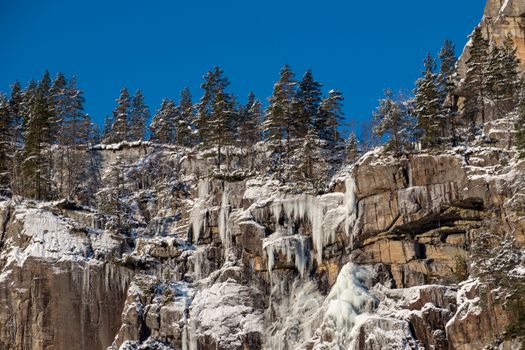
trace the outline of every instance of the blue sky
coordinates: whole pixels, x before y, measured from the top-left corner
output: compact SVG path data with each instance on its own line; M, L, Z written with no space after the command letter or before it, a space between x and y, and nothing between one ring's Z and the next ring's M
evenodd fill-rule
M190 87L195 100L201 95L199 87L204 73L215 65L221 66L232 83L229 90L237 95L242 103L251 89L264 101L270 95L281 66L288 62L299 78L307 68L312 68L315 78L324 84L325 91L335 87L345 94L345 114L359 126L361 120L369 118L385 87L411 91L427 52L437 53L444 39L449 38L456 43L459 53L466 42L466 38L481 18L485 0L396 1L302 0L205 1L69 0L0 0L0 91L8 91L11 83L18 79L25 85L30 78L39 79L46 68L54 75L61 70L68 76L76 75L79 87L85 90L86 110L99 124L113 109L121 87L125 86L132 90L141 89L152 112L158 108L163 97L177 98L184 85Z

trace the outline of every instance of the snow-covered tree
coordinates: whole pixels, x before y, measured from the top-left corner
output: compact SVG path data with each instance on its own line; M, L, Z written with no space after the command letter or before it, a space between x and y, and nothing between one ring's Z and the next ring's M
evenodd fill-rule
M304 138L310 127L313 126L317 129L325 124L324 116L318 115L322 94L321 90L322 84L314 80L311 69L308 69L301 80L298 84L297 94L292 102L294 105L294 116L292 120L293 124L293 133L292 138Z
M204 92L197 107L198 113L196 125L197 131L198 131L199 141L202 147L207 148L208 146L209 136L211 131L211 127L209 120L213 112L214 104L216 100L216 94L224 90L230 83L228 79L223 76L223 70L216 66L204 76L204 82L200 85Z
M373 114L376 123L374 127L374 130L377 135L382 138L387 137L387 139L390 143L393 150L398 153L403 151L408 140L409 141L412 135L412 129L413 124L409 114L406 102L399 99L395 99L391 90L389 89L385 90L385 97L379 101L379 105Z
M150 137L153 142L159 143L170 144L174 142L175 126L175 122L179 113L179 111L174 101L169 99L164 99L161 104L160 108L155 114L150 125L151 136Z
M239 143L243 148L248 148L256 144L261 138L260 124L262 120L262 103L256 98L254 93L250 91L246 105L241 108L239 112L238 135Z
M519 95L518 103L516 109L517 118L515 123L516 139L516 145L518 149L521 158L525 158L525 81L522 85L521 91Z
M468 95L465 99L463 109L463 116L470 125L473 133L476 121L479 116L484 124L486 117L485 101L487 93L487 59L489 52L489 44L487 40L483 38L481 27L478 26L471 36L470 56L466 62L467 70L464 85L464 90L468 92Z
M120 142L128 140L129 131L128 122L130 105L131 101L130 95L126 87L121 90L119 98L116 101L118 106L114 109L113 114L114 123L112 127L113 137L113 142Z
M113 143L113 134L112 130L113 124L114 122L112 117L108 115L104 118L104 123L102 135L101 142L107 144Z
M346 156L347 162L352 163L356 161L358 159L359 155L359 144L356 135L352 132L349 137L346 143Z
M441 107L441 113L446 119L444 136L450 140L453 146L456 146L458 141L457 129L458 121L458 115L457 98L454 93L457 84L456 80L457 72L456 66L457 58L455 52L455 45L449 40L445 40L442 48L440 51L438 56L440 60L440 71L437 80L439 99Z
M11 168L12 164L12 139L13 141L12 132L13 120L12 122L9 106L9 102L6 96L0 93L0 193L4 194L10 191L10 189L12 174Z
M129 135L128 140L133 141L140 141L144 140L146 124L150 116L150 113L148 108L144 101L144 97L140 89L136 91L136 92L132 99L131 104L129 111Z
M436 64L434 59L429 53L424 62L423 76L417 80L415 90L414 113L417 118L417 128L419 139L421 140L423 147L431 147L439 143L441 138L444 134L445 122L445 117L442 112L438 87L437 82L438 76L435 72Z
M288 163L291 146L291 132L293 125L293 113L292 103L295 98L296 92L296 83L294 79L294 74L289 66L285 65L281 70L279 80L274 84L273 93L269 100L269 105L266 112L266 119L264 123L264 131L271 148L275 151L277 167L280 172L283 162L283 157L286 153L286 158Z
M317 132L320 139L325 140L328 146L333 147L339 142L340 138L338 130L341 121L344 119L343 114L343 103L344 98L341 92L337 90L330 90L328 97L324 98L323 99L319 107L318 117L315 126Z
M181 98L179 104L179 113L177 117L176 124L176 143L184 147L192 147L194 143L193 123L195 118L194 106L192 102L192 97L189 89L186 86L181 92Z

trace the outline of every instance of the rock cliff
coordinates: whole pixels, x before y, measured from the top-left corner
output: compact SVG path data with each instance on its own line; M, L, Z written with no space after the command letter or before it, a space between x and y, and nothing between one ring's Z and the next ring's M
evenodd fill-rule
M67 201L36 202L19 198L0 198L0 349L97 350L182 349L186 350L303 349L313 350L336 349L370 350L391 349L433 349L438 350L519 349L524 333L525 306L520 296L525 290L525 160L518 158L513 142L512 119L506 118L489 121L474 144L437 151L396 155L379 148L338 169L325 193L310 193L278 181L257 169L246 170L246 156L240 149L227 148L230 173L216 173L212 154L146 142L96 146L91 150L94 164L102 182L108 184L116 168L123 181L119 216ZM497 41L511 30L525 59L522 23L525 5L512 1L488 1L482 25L489 36ZM255 146L264 155L264 145Z

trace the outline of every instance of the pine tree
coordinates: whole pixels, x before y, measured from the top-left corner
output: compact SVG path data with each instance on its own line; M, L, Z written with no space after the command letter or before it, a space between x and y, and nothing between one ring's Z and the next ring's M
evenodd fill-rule
M440 69L437 80L439 99L441 107L441 114L446 118L445 129L445 137L449 137L453 146L456 146L458 141L457 128L457 120L458 116L457 99L454 93L456 86L455 78L456 74L456 66L457 58L455 52L455 45L449 40L445 40L442 48L438 56L441 62Z
M506 37L500 50L501 60L501 79L498 85L498 96L495 102L500 113L504 115L514 110L518 102L518 98L520 93L520 87L521 83L519 69L520 62L517 55L517 48L511 35L509 33Z
M440 137L444 136L445 118L441 113L442 111L437 83L438 76L435 72L436 62L429 53L424 62L423 76L416 82L415 97L415 104L414 113L417 118L417 129L420 134L419 137L422 143L423 147L432 147L440 142Z
M104 122L104 126L102 136L101 142L105 144L110 144L114 142L112 129L113 125L114 122L112 117L108 115L105 118Z
M223 70L216 66L212 71L208 71L201 86L204 92L197 107L198 111L196 126L199 138L199 142L203 148L207 148L209 147L208 143L211 130L209 120L213 112L214 104L216 100L216 94L221 91L224 91L226 87L230 84L229 80L223 76Z
M390 142L394 151L398 153L402 152L407 142L411 135L410 128L412 125L408 111L405 105L402 101L395 100L391 90L387 89L385 92L385 97L379 101L379 106L373 114L376 124L374 128L375 133L382 138L386 136Z
M342 102L344 98L341 92L337 90L331 90L328 97L324 98L320 104L317 122L315 128L318 134L319 138L326 141L329 147L334 147L339 142L340 138L338 130L340 123L343 119L343 106Z
M296 93L294 75L289 66L285 64L280 72L280 78L274 85L273 93L269 100L269 105L266 114L266 119L264 125L264 131L272 149L276 150L277 162L277 168L280 172L283 162L283 157L286 153L287 164L289 161L289 155L292 148L290 144L291 140L291 132L293 125L292 101L293 103Z
M488 41L483 38L481 27L478 26L471 36L470 56L466 62L467 71L465 78L464 88L468 93L463 106L463 113L464 117L470 125L472 132L474 132L477 118L481 116L481 120L484 124L486 118L485 101L487 93L487 77L486 73L487 65L487 59L489 52L489 46Z
M12 144L13 138L12 133L13 123L11 116L9 105L9 102L6 96L0 93L0 194L5 194L10 192L10 188L12 175L12 168L11 170L12 162Z
M346 158L349 163L353 163L354 162L358 159L359 155L359 144L357 139L355 133L352 132L349 137L346 143Z
M52 107L49 103L49 97L50 81L48 71L46 73L36 89L30 101L30 110L27 118L24 139L24 150L22 168L24 179L24 187L26 196L38 199L45 199L50 197L51 179L50 180L51 166L49 159L49 148L52 142L52 133L51 129L54 116Z
M144 140L145 131L146 123L150 116L149 110L144 101L144 97L140 89L136 91L136 92L132 99L131 104L129 111L129 135L128 140L135 141L140 141Z
M523 82L516 109L517 119L515 123L516 139L516 146L518 150L520 158L525 158L525 82Z
M179 113L176 122L176 143L181 146L186 147L191 147L194 145L193 124L195 116L193 103L192 102L192 97L189 89L186 86L181 92L181 98L179 104Z
M257 143L261 138L260 125L262 117L262 103L256 98L254 93L250 92L248 96L248 100L245 106L242 107L239 112L240 117L239 122L239 143L242 147L249 148Z
M321 90L322 84L314 80L311 69L308 69L299 83L297 93L294 100L294 116L292 120L293 124L293 130L292 138L304 138L310 126L315 126L318 131L320 127L326 124L326 122L321 115L318 115L322 94Z
M174 101L168 99L164 99L159 110L155 114L153 118L150 126L151 136L151 140L154 142L164 144L170 144L174 143L175 125L175 121L179 113L178 109Z
M222 151L223 147L232 143L232 139L233 129L231 124L233 115L235 113L234 108L234 104L232 96L222 90L218 90L215 94L213 104L213 108L209 120L210 129L209 136L209 142L211 146L216 148L217 152L218 170L221 171L221 165Z
M117 102L117 106L113 112L114 123L112 127L113 135L113 141L118 142L127 141L129 133L128 122L129 113L130 105L130 96L128 91L125 87L121 90L119 98L115 101Z

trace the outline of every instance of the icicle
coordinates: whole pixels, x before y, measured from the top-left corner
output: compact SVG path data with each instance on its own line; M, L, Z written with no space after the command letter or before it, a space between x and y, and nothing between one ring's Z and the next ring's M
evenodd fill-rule
M193 236L193 242L198 242L200 235L202 231L206 230L206 222L205 218L206 214L206 203L209 192L209 178L204 178L199 180L198 189L198 197L196 200L195 204L190 213L190 224L192 228Z
M227 182L225 185L222 195L221 204L219 215L219 232L222 244L224 248L225 252L226 257L228 252L231 244L231 230L229 226L230 205L229 204L230 190Z
M355 181L351 175L345 181L345 189L346 187L345 196L346 215L345 226L345 231L346 235L351 237L351 243L353 247L354 235L354 231L355 224L357 217L357 209L356 190L356 186Z

